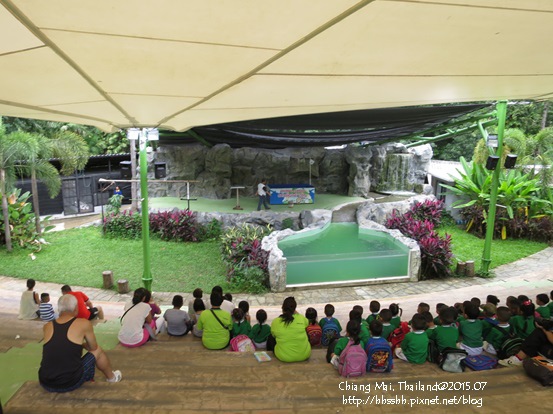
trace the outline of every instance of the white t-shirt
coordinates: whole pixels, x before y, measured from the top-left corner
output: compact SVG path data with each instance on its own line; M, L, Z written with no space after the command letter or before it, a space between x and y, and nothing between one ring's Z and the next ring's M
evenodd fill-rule
M263 196L267 194L266 193L264 189L266 185L263 183L259 183L257 192L259 196Z
M225 299L224 299L220 307L220 309L226 311L231 314L235 307L233 303Z
M130 309L124 316L121 322L122 325L118 335L119 342L129 345L135 345L142 341L143 337L143 327L146 318L150 312L151 308L148 303L140 302L130 310L132 303L127 303L124 310Z

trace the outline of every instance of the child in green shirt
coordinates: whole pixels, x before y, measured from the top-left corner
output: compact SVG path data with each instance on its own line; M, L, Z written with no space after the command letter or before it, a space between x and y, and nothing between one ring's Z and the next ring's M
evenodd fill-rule
M361 325L359 321L355 319L351 319L348 323L346 327L346 337L341 337L338 341L334 342L335 344L334 348L330 355L330 362L337 370L339 363L339 358L341 354L348 344L349 340L353 341L353 345L361 345L362 348L365 349L365 342L362 341L359 336L361 328ZM356 311L352 311L349 313L354 312L359 313Z
M370 328L371 321L378 319L381 305L379 301L374 300L372 301L371 301L369 305L369 309L371 313L366 319L366 321Z
M536 312L542 317L540 318L548 320L551 318L551 311L549 307L548 308L549 299L546 293L542 294L538 294L536 297L536 304L539 306L536 308Z
M259 309L256 314L256 318L258 323L254 325L251 329L249 336L254 343L256 349L262 348L266 348L267 339L270 335L271 329L270 325L265 323L267 319L267 312L263 309Z
M239 308L235 308L232 313L233 325L231 335L232 339L233 338L239 335L244 335L249 336L251 329L250 323L246 320L245 315L243 310Z
M470 302L464 305L464 314L465 320L461 321L459 325L459 332L462 337L462 341L459 348L466 350L469 355L479 355L482 353L483 341L482 336L483 328L483 324L482 320L478 319L480 309Z
M497 353L504 341L506 336L505 332L511 332L512 327L510 326L509 321L511 315L508 307L498 307L496 313L498 323L497 327L493 327L489 334L488 334L486 338L487 344L484 345L484 350L489 353L493 355L497 355Z
M395 303L391 303L393 304L390 304L389 309L391 311L392 315L390 322L394 327L395 330L395 328L399 328L401 322L402 308L399 307L399 304Z
M392 312L388 309L382 309L379 316L380 320L382 323L383 328L382 332L380 336L385 339L388 340L390 334L395 330L395 326L391 323L392 317Z
M457 346L457 342L459 337L459 333L455 321L457 314L456 308L450 307L443 310L440 314L441 325L436 327L433 331L429 339L434 340L436 343L441 354L447 347L456 348Z
M405 361L416 364L422 364L426 362L428 353L428 345L429 341L428 337L425 333L426 321L423 315L419 314L414 314L411 323L413 331L406 334L405 337L401 343L401 347L396 348L395 353L397 357Z

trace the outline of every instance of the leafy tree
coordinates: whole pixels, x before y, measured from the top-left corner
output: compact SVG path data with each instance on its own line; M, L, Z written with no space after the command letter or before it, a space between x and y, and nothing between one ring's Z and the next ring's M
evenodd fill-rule
M458 161L461 156L467 159L472 157L476 144L482 138L478 130L471 133L464 133L447 140L439 141L433 144L432 144L435 159L450 161Z

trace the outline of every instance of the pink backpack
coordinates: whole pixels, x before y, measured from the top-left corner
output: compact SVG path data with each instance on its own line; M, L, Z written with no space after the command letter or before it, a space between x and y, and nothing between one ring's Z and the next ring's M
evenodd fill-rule
M255 346L251 339L247 335L241 334L231 339L230 344L230 350L234 352L255 352Z
M347 345L340 355L338 369L340 375L347 378L361 376L366 373L367 355L365 351L360 344L354 345L352 340L349 340Z

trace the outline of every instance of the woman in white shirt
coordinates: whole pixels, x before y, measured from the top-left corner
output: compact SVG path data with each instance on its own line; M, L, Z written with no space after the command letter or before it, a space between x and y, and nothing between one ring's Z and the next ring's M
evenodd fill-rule
M138 347L146 343L150 336L148 329L146 329L145 324L149 325L152 321L151 308L149 304L145 302L148 291L144 288L138 288L134 292L132 303L128 303L125 307L125 312L121 318L121 327L118 338L122 345L129 348Z

